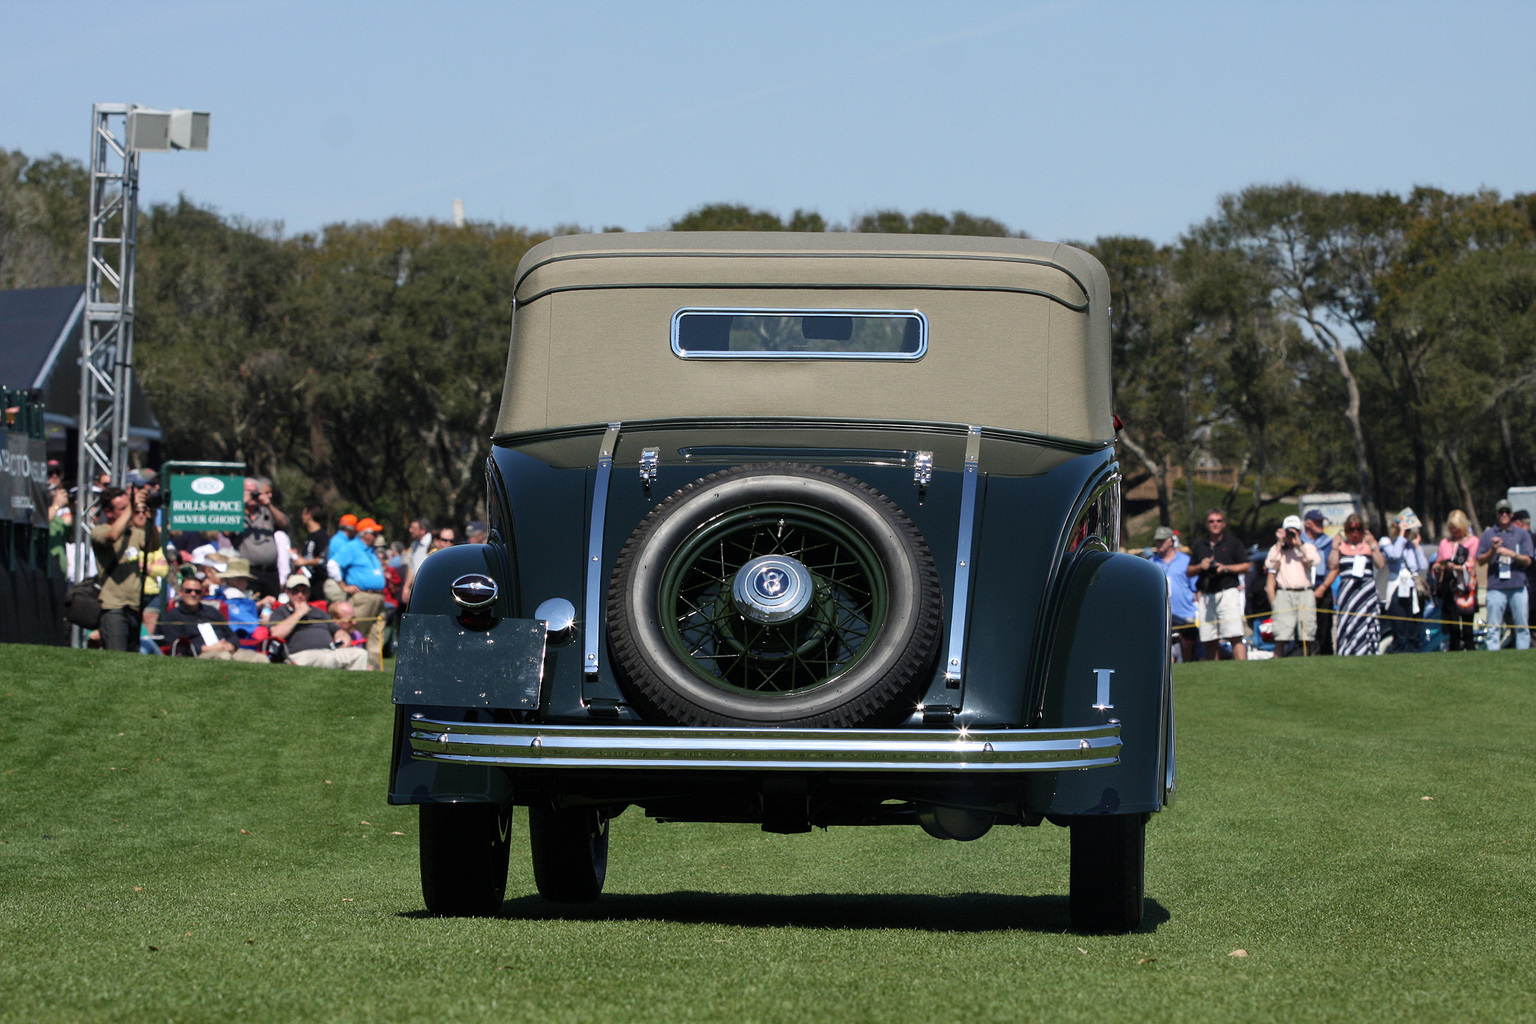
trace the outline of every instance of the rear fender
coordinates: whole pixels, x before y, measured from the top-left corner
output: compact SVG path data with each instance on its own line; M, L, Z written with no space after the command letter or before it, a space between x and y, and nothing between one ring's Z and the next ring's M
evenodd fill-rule
M1173 722L1170 634L1166 576L1144 558L1087 549L1072 563L1052 646L1040 727L1096 726L1120 722L1122 746L1120 763L1112 767L1060 772L1031 778L1027 803L1032 811L1054 816L1118 813L1145 813L1160 810L1171 791Z
M444 708L401 704L396 705L396 722L390 778L390 803L397 804L436 802L477 802L510 803L512 790L506 771L495 767L430 763L411 759L405 726L410 714L419 712L443 715ZM464 545L436 551L423 561L417 571L409 608L401 627L402 638L413 632L414 620L460 615L461 610L453 599L450 588L454 580L468 573L483 573L497 581L499 593L490 611L499 621L512 616L516 601L504 547L494 544ZM410 679L412 659L397 657L394 687L396 694L437 681ZM488 713L466 701L465 720L474 721ZM432 671L441 673L447 666L439 665Z

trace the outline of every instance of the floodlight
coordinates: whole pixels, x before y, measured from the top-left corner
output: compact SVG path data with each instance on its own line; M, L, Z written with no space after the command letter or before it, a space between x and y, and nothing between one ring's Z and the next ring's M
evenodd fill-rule
M207 151L208 147L209 125L210 116L208 112L179 109L170 111L169 134L169 146L175 149L182 150Z
M172 112L135 107L127 113L125 137L126 146L130 151L145 152L168 152L171 148L170 136Z

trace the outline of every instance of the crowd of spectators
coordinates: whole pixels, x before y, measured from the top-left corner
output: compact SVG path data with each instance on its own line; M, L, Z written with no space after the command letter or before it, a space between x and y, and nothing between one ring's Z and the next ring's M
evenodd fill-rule
M1426 649L1471 650L1479 641L1475 628L1481 586L1487 621L1481 642L1490 650L1529 647L1530 586L1536 585L1530 515L1502 500L1495 505L1495 524L1476 537L1467 514L1459 508L1448 515L1443 538L1427 543L1419 517L1409 508L1391 517L1387 538L1379 541L1356 513L1346 517L1335 534L1321 510L1285 517L1270 547L1249 549L1229 530L1225 510L1215 508L1206 515L1204 535L1185 548L1173 528L1158 527L1145 554L1167 575L1175 660L1232 657L1272 656L1359 655L1419 652ZM1480 584L1478 566L1486 566L1486 581Z
M329 532L323 508L308 505L292 518L275 502L272 481L259 476L244 479L244 528L229 531L167 532L156 473L144 469L130 473L123 487L112 486L105 477L91 484L90 553L79 566L71 543L74 500L51 464L50 550L71 583L99 579L100 618L88 641L107 649L250 662L282 661L294 665L358 670L379 669L395 624L408 603L417 570L430 553L458 543L459 530L416 517L406 527L406 537L390 543L384 526L369 516L346 513ZM474 521L463 531L470 543L485 542L486 526Z

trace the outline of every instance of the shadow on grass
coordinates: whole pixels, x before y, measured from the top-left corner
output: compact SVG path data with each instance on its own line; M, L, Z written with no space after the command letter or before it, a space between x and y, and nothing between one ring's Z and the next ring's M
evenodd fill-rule
M1071 931L1067 897L1058 895L1018 896L978 893L943 895L883 894L802 894L794 895L730 894L684 891L658 894L609 894L590 904L554 904L532 894L504 902L501 917L523 920L604 921L658 921L719 924L755 928L792 927L827 929L913 929L940 932L976 933L1015 930L1056 933ZM1172 915L1159 903L1150 899L1145 902L1143 923L1137 933L1152 933ZM401 913L404 918L431 918L425 910Z

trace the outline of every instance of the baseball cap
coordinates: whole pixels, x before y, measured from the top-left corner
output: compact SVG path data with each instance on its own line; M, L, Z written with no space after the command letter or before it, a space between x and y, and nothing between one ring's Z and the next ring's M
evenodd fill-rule
M1287 530L1292 529L1300 530L1303 525L1301 517L1294 514L1285 517L1282 523L1282 528Z
M302 573L293 573L287 579L285 585L285 589L289 589L301 586L307 588L311 587L311 582L309 578Z
M1154 542L1160 542L1177 536L1177 532L1170 527L1166 526L1159 526L1155 531L1153 536Z
M1310 509L1303 518L1306 520L1321 524L1326 524L1327 520L1323 513L1317 509Z
M1513 511L1513 506L1508 500L1502 499L1496 503L1495 508L1496 513L1506 511Z
M358 523L358 517L349 513L340 517L339 521L339 525L345 527L356 527Z
M376 533L381 531L381 526L370 517L363 519L357 523L357 528L359 532L374 532Z

